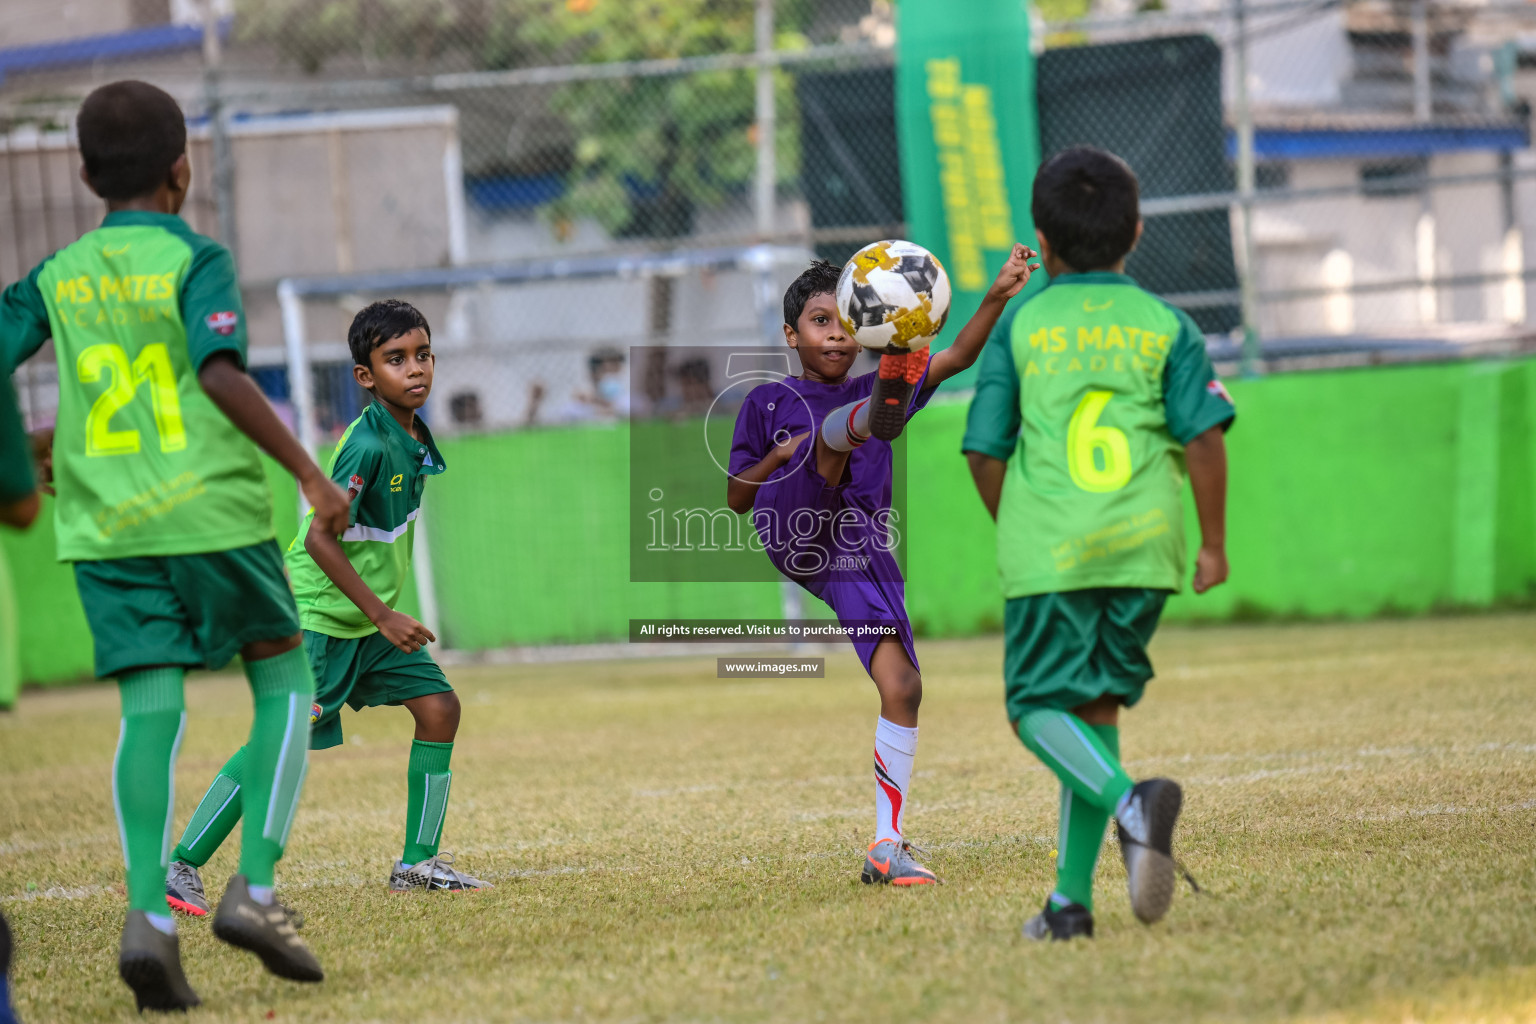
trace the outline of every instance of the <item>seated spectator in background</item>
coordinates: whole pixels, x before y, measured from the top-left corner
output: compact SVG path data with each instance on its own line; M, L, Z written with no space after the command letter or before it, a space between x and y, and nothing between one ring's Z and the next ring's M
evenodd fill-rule
M605 347L593 350L587 359L592 391L577 391L551 415L548 423L568 423L614 421L628 416L630 411L630 394L625 354L617 348ZM535 425L539 419L539 408L545 395L544 384L535 381L530 387L529 406L524 421L525 426Z
M683 361L675 372L681 388L680 412L686 416L702 415L708 412L716 397L711 382L711 367L709 361L701 356Z

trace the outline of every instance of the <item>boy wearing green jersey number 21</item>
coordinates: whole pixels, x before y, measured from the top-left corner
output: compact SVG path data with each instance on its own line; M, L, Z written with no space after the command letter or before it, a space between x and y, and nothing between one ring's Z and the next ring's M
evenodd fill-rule
M388 885L392 891L481 889L491 886L454 868L452 854L438 852L452 778L450 760L460 716L460 702L424 645L437 639L423 623L394 608L407 582L416 522L427 478L447 468L426 425L417 414L429 396L436 367L427 320L404 301L383 300L358 311L347 334L356 380L374 399L341 437L328 469L333 480L347 489L350 505L347 530L338 539L307 516L287 552L286 561L299 607L305 653L317 681L308 739L311 750L341 745L340 707L403 705L414 715L415 733L408 761L406 830L402 858L393 863ZM223 766L193 814L175 850L166 884L166 898L174 908L198 917L209 912L199 871L242 817L240 794L249 782L249 751L242 747Z
M1005 599L1005 695L1010 727L1061 781L1056 884L1042 911L1023 926L1026 938L1063 940L1093 934L1093 877L1109 816L1114 815L1134 913L1144 924L1160 920L1169 908L1176 880L1171 838L1183 799L1178 783L1157 777L1133 783L1119 761L1118 711L1138 703L1153 672L1146 650L1168 595L1181 589L1186 557L1181 492L1188 467L1202 538L1192 586L1199 594L1225 581L1226 430L1236 413L1206 354L1203 334L1189 316L1138 287L1122 270L1141 233L1137 180L1128 166L1108 152L1078 146L1043 163L1034 181L1032 212L1050 285L1004 316L984 352L962 446L984 504L997 522L998 561Z
M145 83L125 81L101 87L87 97L76 120L84 182L108 204L101 227L51 256L0 296L0 363L7 375L51 337L56 348L60 399L48 468L56 491L55 520L58 559L71 563L94 642L96 675L118 679L123 712L111 786L127 874L128 911L120 946L119 971L142 1009L183 1010L200 1002L182 972L175 926L165 899L176 756L187 724L182 678L187 667L219 667L241 654L254 701L239 869L226 888L212 929L219 939L257 954L271 972L296 981L321 981L323 971L273 894L275 866L287 841L308 765L303 737L315 685L301 643L297 610L274 538L271 496L257 446L296 476L323 530L337 536L347 526L348 500L298 444L245 371L246 336L233 259L226 249L193 231L178 217L190 180L184 115L170 95Z

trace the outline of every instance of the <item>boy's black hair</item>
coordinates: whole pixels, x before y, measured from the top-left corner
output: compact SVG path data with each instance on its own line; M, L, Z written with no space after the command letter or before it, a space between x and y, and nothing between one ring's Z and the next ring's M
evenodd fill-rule
M1075 272L1087 272L1112 266L1133 249L1139 219L1139 185L1133 170L1120 158L1096 147L1078 146L1057 153L1040 167L1034 180L1031 211L1035 227L1049 242L1056 256Z
M601 347L589 353L588 362L589 373L595 376L598 370L606 364L617 362L621 364L625 363L625 355L620 349L611 347Z
M348 330L348 345L354 362L358 365L371 368L371 353L380 345L420 328L431 341L431 331L425 316L412 305L402 300L387 299L372 303L357 313Z
M808 268L791 283L784 296L783 303L784 323L792 328L798 329L798 320L809 300L817 294L835 294L842 269L824 260L813 260Z
M76 122L78 141L89 185L104 200L129 200L151 194L166 180L175 161L186 152L187 135L184 114L169 93L142 81L126 80L105 85L93 91L82 104Z

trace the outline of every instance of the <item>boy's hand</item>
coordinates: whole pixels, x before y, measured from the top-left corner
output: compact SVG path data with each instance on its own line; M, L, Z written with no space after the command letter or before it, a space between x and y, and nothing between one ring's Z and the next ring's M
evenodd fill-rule
M1193 588L1196 594L1202 594L1226 581L1229 574L1228 560L1223 548L1203 546L1198 551L1196 569L1193 582Z
M781 467L789 463L802 442L811 435L809 430L789 438L782 443L776 444L772 452L777 461L777 465Z
M338 537L348 528L350 515L350 503L345 492L328 477L317 470L299 481L304 495L314 509L313 526L317 527L330 536Z
M928 364L926 384L933 387L972 366L980 355L987 340L1004 311L1007 301L1019 294L1040 264L1029 262L1039 255L1022 243L1016 243L994 282L988 289L980 306L956 336L954 342L932 357Z
M1038 262L1030 263L1039 256L1034 250L1020 243L1016 243L1008 259L1001 269L996 279L987 292L987 298L997 301L1005 302L1016 296L1028 282L1033 272L1041 267Z
M410 616L394 610L387 610L373 621L381 634L404 653L414 653L427 643L436 641L436 637L421 623Z

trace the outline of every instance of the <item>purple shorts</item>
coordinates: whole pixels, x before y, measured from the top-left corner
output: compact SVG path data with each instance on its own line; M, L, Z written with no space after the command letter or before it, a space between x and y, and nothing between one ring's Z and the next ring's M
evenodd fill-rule
M768 519L753 518L770 558L784 574L833 608L841 625L853 627L860 623L878 622L892 625L914 667L918 666L911 626L905 610L904 585L896 560L874 531L856 525L838 529L835 517L849 507L845 501L846 484L830 487L809 463L800 463L764 487L758 509L771 508L774 512L773 523L798 530L796 543L786 548L783 534L770 537ZM882 638L850 639L867 672L874 652ZM804 527L819 521L820 529L814 533Z

